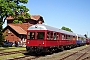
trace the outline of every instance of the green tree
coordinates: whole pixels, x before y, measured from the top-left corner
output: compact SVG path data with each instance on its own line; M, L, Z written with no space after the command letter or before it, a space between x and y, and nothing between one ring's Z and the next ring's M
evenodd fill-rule
M30 16L28 12L29 10L30 9L26 8L27 7L21 4L25 4L29 1L27 0L0 0L0 45L3 39L2 38L2 26L5 21L7 17L12 16L14 19L14 21L17 20L18 20L18 22L16 21L16 23L20 23L19 22L22 23L20 22L25 22L25 18L30 18Z
M73 32L71 29L64 26L60 29L65 30L71 32Z
M83 35L87 38L88 38L87 34Z

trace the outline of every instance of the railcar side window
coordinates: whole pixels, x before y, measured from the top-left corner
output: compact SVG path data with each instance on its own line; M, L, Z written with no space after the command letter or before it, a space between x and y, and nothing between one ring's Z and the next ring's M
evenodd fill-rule
M35 39L35 32L28 32L28 36L27 39Z
M37 32L37 39L43 40L45 35L45 33L43 32Z
M56 40L57 36L56 38L56 33L54 33L54 40Z
M81 36L81 40L84 40L83 36L82 38Z
M74 35L72 39L75 40L75 36Z
M62 34L62 40L65 40L65 36L66 35Z
M47 32L47 40L50 40L50 32Z
M70 40L71 39L70 35L66 35L66 39Z
M57 40L59 40L59 36L60 36L58 32L57 34Z
M78 36L78 40L81 40L80 36L79 38Z
M51 32L51 40L53 40L53 32Z

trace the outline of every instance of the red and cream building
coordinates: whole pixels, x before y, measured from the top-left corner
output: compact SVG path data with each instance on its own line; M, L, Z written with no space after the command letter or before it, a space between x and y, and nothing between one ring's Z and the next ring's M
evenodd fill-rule
M26 22L25 22L21 24L17 23L19 24L14 24L13 21L14 20L11 16L7 17L7 26L4 28L3 33L5 37L5 40L7 40L11 42L16 42L14 41L21 42L24 44L25 44L26 40L26 36L28 27L29 27L35 24L40 24L44 23L43 17L39 15L31 15L30 18L32 19L26 19Z

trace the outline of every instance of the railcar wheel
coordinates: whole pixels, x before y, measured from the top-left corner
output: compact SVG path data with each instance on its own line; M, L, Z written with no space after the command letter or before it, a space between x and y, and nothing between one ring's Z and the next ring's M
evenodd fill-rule
M52 54L53 53L51 49L49 53Z
M63 45L62 47L61 45L61 51L65 50L64 49Z
M69 49L71 49L71 45L69 45Z

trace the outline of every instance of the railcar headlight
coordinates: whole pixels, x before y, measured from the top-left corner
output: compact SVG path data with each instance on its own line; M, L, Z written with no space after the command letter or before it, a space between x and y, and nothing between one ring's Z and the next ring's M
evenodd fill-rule
M29 42L28 43L29 45Z
M44 45L44 42L43 43Z
M35 28L39 27L37 26L36 24Z

